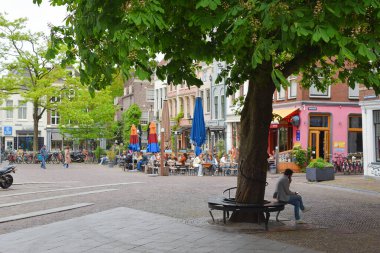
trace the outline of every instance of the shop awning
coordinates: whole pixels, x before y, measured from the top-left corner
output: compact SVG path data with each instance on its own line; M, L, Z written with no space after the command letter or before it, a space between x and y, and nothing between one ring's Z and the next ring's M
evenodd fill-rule
M291 117L298 114L299 110L298 108L285 108L281 109L274 109L272 114L280 116L282 120L289 122L291 118ZM277 128L280 122L279 123L278 117L271 122L271 128Z

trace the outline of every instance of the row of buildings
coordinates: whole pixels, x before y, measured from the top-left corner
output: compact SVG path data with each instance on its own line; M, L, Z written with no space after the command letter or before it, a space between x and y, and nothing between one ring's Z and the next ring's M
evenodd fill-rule
M305 149L310 147L313 158L322 158L331 161L340 156L346 156L351 154L357 158L363 158L365 173L373 176L377 173L372 171L370 164L375 166L380 165L380 99L374 92L358 84L353 88L343 83L330 86L324 91L320 91L314 87L307 89L300 87L301 76L289 76L290 86L273 94L273 113L279 115L282 119L273 121L270 127L268 154L273 153L277 148L281 154L293 149L294 146L300 146ZM224 82L216 83L216 78L223 67L223 63L215 62L209 65L201 64L196 76L204 83L200 88L188 87L185 83L177 85L169 84L154 77L151 82L138 80L131 80L126 83L124 96L115 101L125 110L132 103L138 104L143 111L143 117L142 122L156 121L159 125L164 100L168 101L172 127L176 125L175 118L181 113L183 117L172 133L177 135L176 144L179 150L192 149L190 135L195 99L198 95L202 98L207 134L207 139L204 149L213 149L217 146L223 145L224 149L228 151L239 147L240 116L236 112L239 108L234 102L236 98L246 95L248 88L247 83L243 84L233 96L226 97L226 86Z
M372 90L356 85L353 89L342 83L331 86L325 91L320 91L313 87L305 89L300 86L300 76L295 76L289 77L290 86L273 94L273 113L282 117L281 121L274 120L270 127L268 154L273 153L278 148L279 152L285 152L291 150L295 146L311 149L313 158L321 157L330 161L339 155L355 154L356 157L363 155L366 175L371 175L372 171L368 164L380 162L380 99ZM226 151L239 147L240 116L236 112L239 108L234 103L236 98L245 96L248 89L247 83L243 84L234 95L226 97L226 86L224 82L216 82L216 78L224 66L218 61L211 64L201 64L196 76L204 83L201 87L189 87L185 84L173 85L157 79L154 75L151 81L131 79L124 83L124 96L115 99L115 103L120 109L115 116L115 120L120 120L123 112L132 104L137 104L142 111L141 124L147 124L151 121L156 121L159 128L164 100L168 101L170 117L176 139L176 145L179 150L187 150L192 149L190 142L190 134L196 96L202 97L207 134L207 139L204 149L208 150L223 146ZM18 105L17 109L0 111L0 139L4 149L12 149L21 145L26 148L30 147L33 130L32 107L23 102L22 98L16 95L9 99L2 105L8 107ZM47 113L40 121L39 142L47 145L50 150L59 149L64 145L64 140L57 129L60 117L54 113ZM178 123L174 120L179 114L183 114ZM146 142L146 138L142 137L142 143Z

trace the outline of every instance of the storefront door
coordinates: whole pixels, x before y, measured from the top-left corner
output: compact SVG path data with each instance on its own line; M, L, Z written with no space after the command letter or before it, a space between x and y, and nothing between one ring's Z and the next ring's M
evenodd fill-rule
M330 115L326 114L311 114L309 117L309 144L309 148L311 148L312 153L311 155L313 159L320 158L327 160L329 159L330 145Z
M324 159L328 159L329 149L330 144L329 141L329 131L327 130L322 130L318 131L316 130L312 130L310 131L309 132L309 146L311 149L312 154L311 152L312 159L315 159L320 157Z

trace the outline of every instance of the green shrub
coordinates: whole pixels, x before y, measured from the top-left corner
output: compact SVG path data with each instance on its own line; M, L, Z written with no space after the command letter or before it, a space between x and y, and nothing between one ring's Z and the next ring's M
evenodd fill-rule
M116 154L114 150L112 149L107 151L107 156L110 161L114 161L116 156Z
M323 169L329 167L333 167L333 164L330 163L325 161L323 158L318 158L318 159L311 161L307 167L310 168L314 168Z
M105 153L105 151L99 146L95 149L94 153L97 160L99 160L101 155Z
M302 172L305 172L306 167L310 160L310 158L308 150L305 150L298 146L297 146L293 148L292 155L295 164L299 166Z

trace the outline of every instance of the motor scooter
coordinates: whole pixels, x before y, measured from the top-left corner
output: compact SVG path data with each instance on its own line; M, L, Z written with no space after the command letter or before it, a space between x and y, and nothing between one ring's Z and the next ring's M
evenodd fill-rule
M80 163L84 162L85 156L86 155L84 155L80 152L71 152L70 157L71 157L71 161L73 162L77 162Z
M1 169L0 170L0 187L4 189L6 189L10 187L13 183L13 178L10 174L11 172L15 173L16 169L15 170L15 165L10 165L6 166Z

